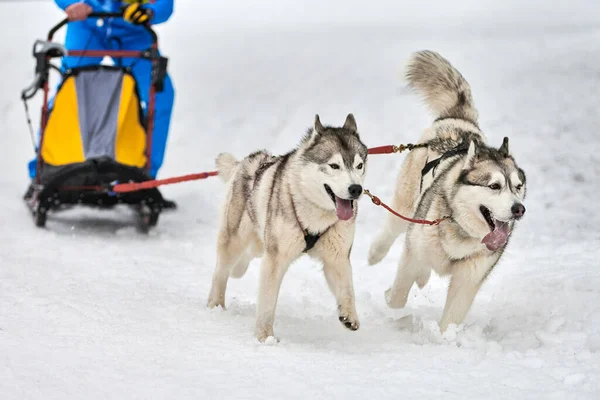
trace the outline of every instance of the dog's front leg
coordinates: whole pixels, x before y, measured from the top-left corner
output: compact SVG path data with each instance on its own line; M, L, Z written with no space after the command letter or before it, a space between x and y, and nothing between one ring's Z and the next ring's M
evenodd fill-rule
M448 291L444 312L439 324L441 333L444 333L450 324L454 324L458 325L463 322L473 302L475 297L481 286L487 269L482 264L471 261L459 261L453 267L452 276Z
M353 285L352 268L348 252L344 255L334 252L329 253L325 252L326 257L323 257L324 267L324 273L330 289L336 297L339 313L339 319L347 329L358 330L360 325L355 306L355 297Z
M259 284L259 291L257 307L257 315L255 331L255 336L260 342L264 342L269 337L274 335L273 329L275 312L280 289L283 278L291 262L285 259L280 253L266 251L263 257L260 273Z

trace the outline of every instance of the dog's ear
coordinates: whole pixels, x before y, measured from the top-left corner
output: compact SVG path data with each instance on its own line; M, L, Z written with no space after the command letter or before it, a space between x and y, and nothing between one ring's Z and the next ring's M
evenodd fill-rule
M320 134L324 132L325 130L320 120L320 118L318 114L315 115L314 126L314 132L318 134Z
M357 125L353 113L348 113L347 117L343 126L343 128L355 133L357 132Z
M467 155L464 162L463 169L464 170L468 170L473 168L475 161L477 153L477 146L474 141L471 141L468 150Z
M309 146L313 144L317 139L325 130L323 126L320 121L319 115L316 113L312 129L310 128L304 137L302 142L304 146Z
M509 141L508 137L504 137L502 145L498 149L501 154L505 157L507 157L510 155L509 148Z

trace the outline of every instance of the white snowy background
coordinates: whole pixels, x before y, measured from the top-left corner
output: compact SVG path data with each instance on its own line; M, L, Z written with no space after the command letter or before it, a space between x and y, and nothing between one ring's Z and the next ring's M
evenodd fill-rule
M382 294L390 286L402 247L401 238L379 266L367 266L368 247L386 212L363 198L352 256L360 331L350 332L338 322L334 299L317 264L305 258L293 265L282 284L274 329L281 342L274 346L258 344L252 337L259 261L254 261L244 279L229 281L226 311L205 309L215 258L215 239L218 206L224 187L217 178L165 187L162 192L179 203L179 211L162 214L158 227L147 237L135 231L132 216L126 209L106 212L78 209L51 216L46 229L36 228L21 198L28 183L26 164L32 153L19 92L32 79L34 63L30 45L63 16L52 1L25 1L0 3L0 79L0 399L192 398L201 399L308 398L593 399L600 398L600 218L596 201L600 188L600 3L596 0L542 1L388 1L331 0L177 1L173 18L159 30L177 92L170 138L161 177L212 170L217 152L229 151L240 157L261 147L280 154L295 146L317 112L325 124L342 124L347 113L354 112L363 138L369 146L415 141L432 118L418 98L404 89L402 65L413 51L430 48L443 54L463 73L472 86L483 129L495 146L509 135L512 152L528 176L527 212L502 260L479 293L465 323L441 337L436 324L443 309L447 282L434 275L425 290L413 289L405 310L388 310ZM402 155L371 156L366 187L386 201L390 199ZM39 122L40 95L32 104L35 123Z

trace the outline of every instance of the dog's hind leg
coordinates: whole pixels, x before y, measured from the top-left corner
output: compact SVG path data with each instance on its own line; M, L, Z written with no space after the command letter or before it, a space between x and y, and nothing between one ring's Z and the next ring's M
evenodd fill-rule
M254 258L253 252L249 249L244 249L241 254L237 261L235 262L230 270L230 277L238 279L244 276L248 268L249 264Z
M237 261L235 262L230 271L230 277L238 279L242 277L246 272L248 268L250 262L256 257L261 255L263 251L262 244L258 239L254 233L255 238L254 238L241 254Z
M358 330L360 325L355 306L355 297L352 274L352 267L349 259L349 255L343 255L337 252L323 252L324 272L328 285L336 298L339 314L339 319L345 327L353 331Z
M210 309L219 306L225 309L225 295L227 284L232 268L243 252L244 248L238 235L231 236L223 229L219 234L217 241L217 264L212 277L212 285L207 305Z
M387 218L384 226L380 231L369 249L368 260L368 265L374 265L380 262L388 253L391 247L399 235L403 233L406 229L406 223L394 215L390 214ZM398 209L392 205L392 209Z
M405 306L411 289L416 280L423 274L416 262L411 255L410 249L406 248L400 260L393 285L385 293L386 302L390 308L402 308ZM420 280L422 283L422 278Z

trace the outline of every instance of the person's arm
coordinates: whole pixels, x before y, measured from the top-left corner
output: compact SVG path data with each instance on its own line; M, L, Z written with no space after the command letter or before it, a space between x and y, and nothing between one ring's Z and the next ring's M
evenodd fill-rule
M68 19L71 21L79 21L84 20L93 12L93 8L88 4L88 1L84 0L54 0L58 7L64 10L67 14Z
M76 3L81 2L83 1L81 0L54 0L57 6L63 10L66 10L66 8Z
M167 21L171 16L173 12L174 6L174 0L156 0L155 2L143 6L152 11L152 15L151 24L159 24ZM57 1L72 1L70 0L54 0Z

